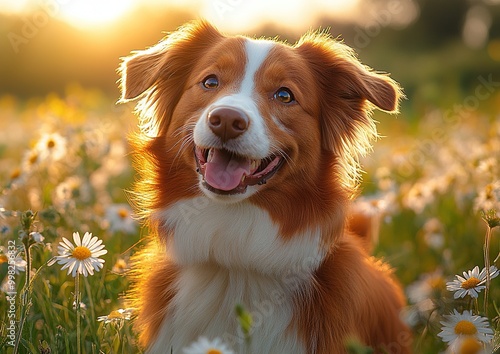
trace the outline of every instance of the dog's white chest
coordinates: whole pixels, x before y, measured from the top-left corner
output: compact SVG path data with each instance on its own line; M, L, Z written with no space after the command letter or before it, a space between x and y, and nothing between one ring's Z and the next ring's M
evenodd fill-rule
M239 326L235 308L239 304L252 315L251 353L301 353L305 352L293 326L293 295L307 288L313 272L319 265L323 257L320 245L319 232L313 231L294 237L287 241L279 237L279 231L266 212L248 203L225 205L205 199L179 202L167 210L162 211L159 216L168 228L174 230L174 236L168 245L172 256L181 269L176 284L177 291L154 344L150 347L150 353L169 353L171 347L174 353L182 353L182 349L202 336L212 339L219 337L237 353L245 352L245 337Z
M149 353L170 353L170 348L176 353L182 353L182 349L203 335L211 340L219 338L237 353L247 353L247 344L244 334L239 325L235 309L236 304L241 304L251 315L253 321L251 331L250 353L305 353L303 346L291 326L292 312L291 293L285 286L295 286L291 284L281 284L274 280L257 275L249 275L244 271L230 271L223 269L217 269L213 266L199 265L184 270L179 280L179 291L175 297L173 304L161 328L156 341ZM297 281L290 276L289 283Z

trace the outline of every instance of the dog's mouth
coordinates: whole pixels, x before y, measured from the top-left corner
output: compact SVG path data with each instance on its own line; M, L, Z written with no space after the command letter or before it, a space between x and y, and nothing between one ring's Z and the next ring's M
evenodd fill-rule
M197 166L197 170L203 177L203 185L209 190L215 193L224 195L244 193L248 186L265 184L280 168L283 165L284 157L273 154L263 159L257 160L244 157L224 149L195 147L195 158Z

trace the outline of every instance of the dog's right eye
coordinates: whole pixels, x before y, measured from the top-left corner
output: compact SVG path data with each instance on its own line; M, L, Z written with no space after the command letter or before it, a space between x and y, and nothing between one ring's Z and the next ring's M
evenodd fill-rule
M204 88L209 89L214 89L218 87L219 85L219 81L216 75L210 75L201 81Z

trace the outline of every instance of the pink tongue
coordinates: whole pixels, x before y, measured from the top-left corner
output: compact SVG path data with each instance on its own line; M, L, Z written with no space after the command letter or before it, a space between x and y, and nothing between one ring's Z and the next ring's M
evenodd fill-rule
M211 186L217 189L227 191L235 189L239 185L244 174L250 175L250 161L247 159L238 158L224 150L214 149L212 158L206 163L205 178L206 182Z

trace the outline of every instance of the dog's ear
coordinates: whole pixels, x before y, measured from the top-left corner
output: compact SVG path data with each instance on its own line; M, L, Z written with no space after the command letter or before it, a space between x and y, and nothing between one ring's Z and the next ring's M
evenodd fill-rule
M124 59L119 70L121 74L121 101L124 102L134 99L141 95L154 84L158 77L160 68L167 51L167 46L165 42L161 42L155 46L143 51L139 51Z
M360 63L351 48L323 33L314 32L304 35L294 48L305 58L315 77L319 90L318 95L320 111L320 121L322 132L322 147L338 156L347 174L352 181L358 179L358 155L363 154L371 148L371 142L377 135L375 123L371 117L371 112L375 107L387 112L393 113L397 112L399 100L402 94L398 84L387 75L377 73Z
M166 80L181 77L186 77L188 72L189 66L193 66L193 60L197 60L196 55L200 55L207 46L222 35L211 25L207 21L200 20L188 23L169 35L155 46L145 50L133 52L131 56L123 58L123 61L118 71L121 76L121 102L124 102L135 99L157 85L158 81L162 78Z

